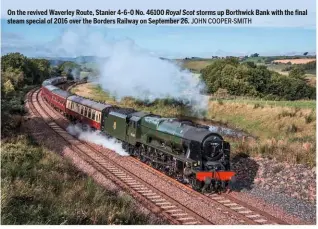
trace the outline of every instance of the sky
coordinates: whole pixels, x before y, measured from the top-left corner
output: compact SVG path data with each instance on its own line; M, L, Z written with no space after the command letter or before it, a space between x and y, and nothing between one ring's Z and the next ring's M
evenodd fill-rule
M100 0L80 1L75 2L58 0L52 1L30 0L26 1L8 0L3 0L1 10L1 44L2 54L17 51L29 56L83 55L86 51L78 52L54 52L54 47L68 30L76 30L78 26L72 25L11 25L6 23L8 18L20 19L22 16L8 16L8 9L35 10L55 9L60 10L85 10L89 9L94 11L98 9L104 10L111 9L140 9L145 11L149 9L168 9L175 10L179 9L196 10L223 10L228 9L233 10L258 9L262 10L269 9L308 10L308 16L252 16L253 24L244 26L232 25L204 25L170 26L140 25L136 26L102 25L80 26L85 28L85 33L80 36L84 41L86 36L93 33L101 34L104 40L111 41L118 39L132 39L136 45L157 55L169 58L181 58L194 56L199 57L210 57L215 54L223 56L230 55L248 55L256 52L262 55L291 55L305 52L316 53L316 4L314 0L305 0L301 1L287 0L242 0L238 1L232 0L225 0L216 2L206 0L186 1L171 1L166 0L147 2L141 0L127 1L118 0L109 2ZM157 18L155 16L144 15L145 19L150 17ZM76 43L81 46L81 41ZM36 19L40 16L32 16ZM23 16L23 20L28 17Z

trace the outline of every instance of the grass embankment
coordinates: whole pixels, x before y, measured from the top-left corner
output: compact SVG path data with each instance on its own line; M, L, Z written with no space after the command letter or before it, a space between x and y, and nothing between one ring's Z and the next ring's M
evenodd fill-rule
M299 101L284 103L276 103L276 106L270 105L273 101L267 103L258 103L254 101L225 101L211 101L210 104L208 118L228 124L233 127L241 129L259 138L256 140L236 142L236 150L242 152L252 155L261 155L266 157L275 158L280 161L285 161L293 163L301 163L311 166L315 166L316 154L315 150L316 146L316 116L315 105L313 101Z
M223 101L210 101L208 111L206 118L218 121L231 127L243 130L257 137L257 140L236 139L236 140L231 139L232 151L233 155L239 153L244 153L255 156L263 156L291 163L301 163L311 166L315 166L316 155L315 150L316 118L315 101L272 101L250 100L227 100ZM148 106L131 98L125 99L118 103L111 97L97 86L89 84L83 84L74 88L72 92L92 99L127 107L132 107L138 110L142 110L165 116L175 117L181 115L188 115L188 110L179 105L164 104L163 100Z
M52 225L59 224L149 224L155 222L150 222L146 215L135 209L134 200L129 196L124 194L120 196L117 193L109 191L98 185L86 175L76 169L73 165L57 155L53 152L49 152L42 147L36 145L31 138L24 135L20 135L2 143L1 163L1 179L2 185L1 194L1 224L48 224Z

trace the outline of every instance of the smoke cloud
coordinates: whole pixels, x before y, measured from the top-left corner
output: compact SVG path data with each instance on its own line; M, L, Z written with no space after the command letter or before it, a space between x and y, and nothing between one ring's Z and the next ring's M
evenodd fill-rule
M175 61L164 59L157 56L151 51L145 50L135 44L133 40L129 39L115 40L111 38L104 33L81 26L82 27L73 27L65 31L60 38L51 44L60 55L69 56L93 56L106 57L98 59L98 65L100 76L92 81L100 85L103 90L108 92L118 100L128 96L151 102L156 99L171 98L182 101L187 104L193 107L193 110L206 110L208 101L208 97L199 94L205 90L205 84L196 76L189 71L181 68Z
M199 109L204 109L207 104L206 98L199 93L205 89L205 85L200 81L199 77L195 76L187 70L184 70L173 61L162 59L136 46L134 42L130 40L118 42L113 45L108 59L100 65L100 76L97 81L105 91L109 92L119 100L124 97L128 96L152 102L156 99L171 98L181 100L186 103Z
M130 156L127 152L122 149L121 143L119 143L116 139L110 138L106 138L105 136L101 135L100 131L92 131L89 126L86 126L87 130L82 130L81 125L77 124L78 125L69 125L67 128L67 132L81 140L90 142L104 147L114 151L120 155L123 156Z

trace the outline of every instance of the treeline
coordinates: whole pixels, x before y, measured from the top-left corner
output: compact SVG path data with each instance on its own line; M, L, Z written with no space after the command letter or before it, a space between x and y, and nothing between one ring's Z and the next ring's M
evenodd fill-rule
M11 93L26 86L35 85L41 84L45 79L55 76L66 76L72 79L79 76L81 71L94 71L88 68L83 67L73 62L69 61L65 61L56 66L51 66L50 61L46 59L29 58L19 53L11 53L1 57L1 70L2 96L7 96Z
M2 111L1 120L2 136L5 136L14 132L15 129L19 126L24 110L24 96L31 88L42 83L46 79L54 76L67 75L71 78L79 65L74 64L71 62L64 62L53 68L47 59L29 58L19 53L11 53L1 57L1 113Z
M207 86L208 93L214 93L221 89L225 89L230 95L243 96L251 96L274 100L287 100L310 99L315 99L316 95L316 91L314 87L307 85L304 76L304 72L300 69L296 69L290 72L289 76L285 76L273 71L268 70L266 66L261 65L257 65L252 62L240 63L237 58L227 58L229 59L215 60L212 64L201 70L201 76Z

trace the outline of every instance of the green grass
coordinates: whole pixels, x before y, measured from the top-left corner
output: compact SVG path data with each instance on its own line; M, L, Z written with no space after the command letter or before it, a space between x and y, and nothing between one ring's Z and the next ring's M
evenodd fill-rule
M265 106L282 107L302 108L305 109L316 109L316 101L314 100L307 100L287 101L275 101L267 100L247 99L236 99L234 100L222 100L223 102L230 103L234 103L253 104L257 104Z
M178 60L181 61L183 67L188 69L192 71L192 72L199 73L200 71L201 70L211 64L216 60L212 59L205 59L201 60L202 59L198 60Z
M264 63L267 58L268 57L259 56L257 57L249 57L245 60L242 62L254 62L255 64L260 63Z
M279 73L284 75L288 75L290 73L287 71L281 71L285 68L289 66L294 66L296 65L291 65L280 63L276 64L270 64L266 65L269 70L275 71ZM306 70L305 72L305 76L314 77L316 77L316 70Z
M232 140L230 141L233 146L232 154L245 152L250 155L274 158L279 161L287 162L292 164L296 163L305 164L310 167L315 166L316 160L316 143L315 139L316 131L316 109L308 109L308 106L301 108L293 106L289 107L282 104L275 104L281 106L273 106L256 103L248 103L244 99L244 103L237 100L225 101L223 99L222 103L215 101L210 101L210 105L209 116L215 121L228 124L229 126L237 128L247 132L258 138L250 141ZM295 101L296 104L304 101Z
M49 152L42 147L36 145L31 138L23 135L16 137L2 143L1 162L1 217L1 224L32 224L47 224L51 225L64 224L159 224L163 222L149 220L148 216L140 212L136 207L134 200L129 195L119 195L115 192L109 191L98 185L90 178L82 172L78 171L71 163L51 152Z

